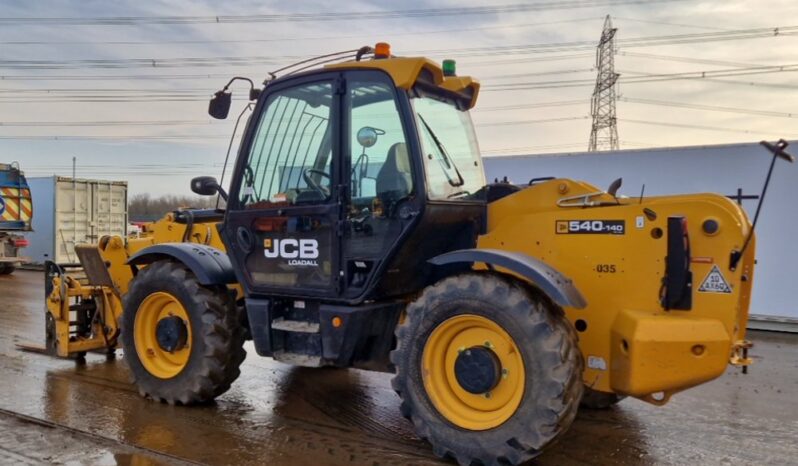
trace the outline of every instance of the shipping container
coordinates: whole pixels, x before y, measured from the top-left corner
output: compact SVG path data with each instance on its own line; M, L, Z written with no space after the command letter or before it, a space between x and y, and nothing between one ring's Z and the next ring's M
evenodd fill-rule
M74 263L78 260L74 251L75 244L95 243L104 235L126 235L128 219L127 200L127 183L123 181L109 181L51 176L27 178L36 210L32 223L33 231L27 235L29 246L26 252L33 263L41 264L49 260L59 263Z

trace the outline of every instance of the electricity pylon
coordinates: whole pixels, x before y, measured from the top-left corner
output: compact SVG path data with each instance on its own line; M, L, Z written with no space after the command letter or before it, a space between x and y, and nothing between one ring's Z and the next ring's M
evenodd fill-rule
M619 145L616 114L616 83L619 76L614 70L615 36L618 28L613 28L610 16L607 14L600 41L597 47L596 58L597 77L591 103L592 126L588 151L611 150L619 150Z

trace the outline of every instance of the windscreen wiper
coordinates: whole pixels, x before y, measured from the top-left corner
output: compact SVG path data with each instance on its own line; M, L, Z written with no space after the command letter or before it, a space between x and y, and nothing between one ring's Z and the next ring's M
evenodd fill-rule
M465 182L453 160L449 155L441 141L438 138L435 133L420 113L418 113L419 118L432 138L443 157L443 160L447 168L454 169L458 179L456 182L450 178L445 170L444 171L447 175L447 179L450 185L454 187L464 186Z

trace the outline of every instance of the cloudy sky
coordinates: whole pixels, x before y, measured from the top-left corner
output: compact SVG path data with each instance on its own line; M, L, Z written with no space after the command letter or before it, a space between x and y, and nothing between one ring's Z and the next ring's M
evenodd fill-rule
M19 161L28 175L71 174L72 156L77 157L77 176L129 180L131 193L188 193L188 179L201 174L220 175L233 121L219 122L207 117L207 98L233 74L249 76L259 83L268 71L302 58L388 40L397 55L426 55L437 61L455 57L459 73L479 77L484 88L473 116L485 156L586 150L590 129L590 98L595 78L595 49L606 14L611 14L617 33L616 71L620 73L618 113L621 148L719 144L798 136L798 2L787 0L675 0L666 1L590 0L538 1L507 7L480 0L426 2L354 1L338 3L338 19L331 19L330 2L202 1L0 0L0 162Z

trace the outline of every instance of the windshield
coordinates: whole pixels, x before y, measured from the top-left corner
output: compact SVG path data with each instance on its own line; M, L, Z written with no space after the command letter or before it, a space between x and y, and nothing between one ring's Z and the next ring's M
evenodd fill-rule
M473 126L468 112L458 110L453 104L425 95L413 98L413 104L419 129L427 182L427 190L429 199L467 199L485 185L485 179Z

